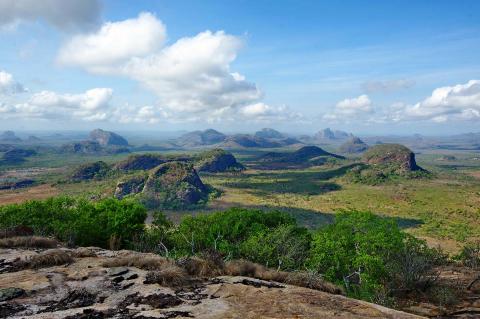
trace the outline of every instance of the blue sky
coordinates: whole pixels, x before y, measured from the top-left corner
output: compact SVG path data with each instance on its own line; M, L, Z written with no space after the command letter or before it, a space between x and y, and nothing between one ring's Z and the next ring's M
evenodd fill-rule
M274 127L285 131L308 133L326 127L344 129L359 134L451 134L478 130L480 115L480 1L181 1L102 1L98 0L68 1L0 0L0 125L6 129L88 129L100 127L122 130L183 130L212 127L227 131L246 131L263 127Z

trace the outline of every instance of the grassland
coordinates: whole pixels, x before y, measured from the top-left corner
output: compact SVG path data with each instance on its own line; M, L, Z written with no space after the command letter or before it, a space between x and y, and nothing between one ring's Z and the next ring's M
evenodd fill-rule
M434 173L431 178L415 179L404 179L376 186L372 186L352 183L345 175L351 162L347 161L341 164L300 169L270 171L249 169L242 173L202 174L202 181L222 191L222 196L211 201L202 209L185 211L165 212L176 221L186 214L198 214L236 206L276 209L291 213L304 225L315 228L332 221L334 213L344 209L368 210L377 214L397 218L400 224L413 234L426 239L433 245L440 245L448 251L455 251L465 242L480 238L480 162L478 154L469 152L448 153L456 157L452 160L441 160L444 153L433 152L417 155L418 164ZM45 184L29 189L0 192L0 204L22 201L31 198L41 198L60 194L86 196L90 198L108 197L112 195L118 176L110 176L104 180L73 183L67 178L72 166L89 161L103 160L110 163L125 158L127 154L100 157L78 156L61 157L47 154L33 157L13 171L20 174L28 167L40 167L45 171L35 172L36 179ZM241 151L234 152L238 160L247 165L253 165L256 157L265 150ZM11 167L5 167L3 173L13 172Z

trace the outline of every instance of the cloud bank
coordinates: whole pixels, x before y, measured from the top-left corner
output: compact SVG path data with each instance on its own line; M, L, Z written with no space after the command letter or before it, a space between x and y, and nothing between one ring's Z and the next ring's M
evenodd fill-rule
M61 30L82 29L91 28L98 24L100 16L101 4L99 0L2 0L0 3L0 27L11 27L23 22L42 20Z

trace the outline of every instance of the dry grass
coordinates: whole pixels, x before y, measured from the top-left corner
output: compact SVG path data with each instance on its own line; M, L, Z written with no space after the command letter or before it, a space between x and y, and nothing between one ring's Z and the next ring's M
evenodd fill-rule
M58 243L55 239L51 238L32 236L27 236L25 237L15 237L0 239L0 248L16 248L20 247L27 248L56 248L58 245Z
M208 259L200 258L195 256L193 257L188 257L177 260L176 264L180 267L184 269L188 274L192 276L203 277L213 277L221 275L224 273L224 265L223 260L219 261L212 259Z
M109 268L116 267L134 267L139 268L145 270L157 270L161 269L167 265L171 265L173 263L167 259L160 256L156 257L149 255L137 254L132 255L120 257L110 259L105 261L101 266Z
M77 258L96 257L98 257L97 256L94 250L91 249L86 247L79 247L72 251L72 253L73 257Z
M33 256L26 260L17 262L16 267L21 269L30 268L35 269L48 267L61 265L68 264L72 263L74 260L69 252L58 249L54 249L52 250L48 250L41 253Z
M144 284L159 284L163 286L175 287L185 285L188 281L188 274L181 268L175 265L171 264L172 265L167 265L163 268L158 270L148 272L145 279Z
M39 200L49 198L57 195L60 193L58 189L50 185L44 184L42 185L36 186L24 189L14 190L6 190L0 191L0 202L2 205L18 203L22 203L28 200L32 200L34 199Z
M344 291L339 287L331 283L326 281L318 274L314 272L302 271L298 271L300 272L295 272L289 273L284 282L288 284L294 285L298 286L317 290L327 292L333 294L344 294Z
M344 294L343 290L337 286L324 280L319 274L312 272L292 272L278 271L264 267L264 266L245 260L234 260L227 263L225 267L225 274L233 276L246 276L268 281L274 281L317 290L327 292L333 294Z

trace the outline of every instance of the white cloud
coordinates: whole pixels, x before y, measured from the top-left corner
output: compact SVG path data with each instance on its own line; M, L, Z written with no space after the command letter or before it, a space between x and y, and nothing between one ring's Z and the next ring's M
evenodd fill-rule
M101 5L99 0L2 0L0 3L0 26L7 29L26 21L30 21L43 20L56 27L61 30L68 29L89 28L97 24L100 15Z
M246 119L250 119L258 121L279 121L300 120L303 118L301 114L293 112L285 106L275 107L259 102L260 103L251 104L243 107L239 109L239 113Z
M0 111L3 117L14 118L12 117L23 118L63 119L68 119L92 121L106 120L112 112L112 108L109 103L112 97L113 91L109 88L95 88L80 94L61 94L49 91L43 91L32 95L26 102L8 106L1 106Z
M397 80L374 81L368 81L362 84L362 89L368 93L373 93L380 92L387 93L404 89L412 88L415 84L415 81L406 79L395 79Z
M122 63L131 58L144 56L160 48L166 37L166 27L155 16L149 13L141 13L137 18L116 22L106 22L97 32L77 35L67 42L60 51L58 58L59 63L81 66L94 73L104 73L113 72Z
M151 14L143 13L136 19L107 23L96 32L75 37L60 50L59 61L71 65L77 65L92 73L124 76L136 80L159 97L158 106L152 107L157 113L168 116L171 120L210 120L224 116L241 115L240 109L248 105L259 103L263 95L254 83L248 82L243 75L231 70L231 66L243 44L242 39L221 31L216 32L206 31L191 37L181 38L169 46L161 47L166 36L163 24ZM121 37L121 45L110 45L118 42ZM138 45L138 40L143 45Z
M429 120L440 123L452 120L476 120L480 119L480 80L471 80L464 84L460 84L452 86L447 86L435 89L429 97L424 100L413 105L403 104L397 104L392 110L392 118L394 121L413 120Z
M0 95L3 94L14 94L26 92L26 90L23 85L17 82L11 74L4 71L0 70Z
M323 118L327 120L346 120L357 119L362 117L368 114L372 114L374 112L370 98L366 95L361 95L355 98L348 98L338 102L334 108L333 112L325 114Z

